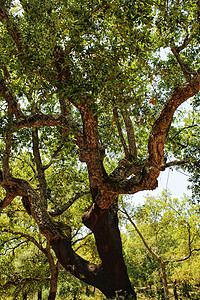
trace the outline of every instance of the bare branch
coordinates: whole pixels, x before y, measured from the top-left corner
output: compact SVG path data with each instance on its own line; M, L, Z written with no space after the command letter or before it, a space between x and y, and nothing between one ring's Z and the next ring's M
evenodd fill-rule
M28 234L26 234L22 232L16 232L12 230L9 230L5 229L1 232L5 232L15 235L19 235L29 241L33 243L39 250L45 254L45 256L47 256L46 249L41 246L40 243L38 243L36 239L30 235Z
M40 191L40 195L45 204L46 208L47 206L47 197L48 199L47 190L47 184L41 158L39 148L39 144L38 129L36 128L35 127L32 131L33 150L34 157L37 169L38 174L39 186Z
M134 131L133 124L131 120L127 109L125 107L124 109L124 113L122 110L122 114L124 121L127 133L129 148L129 152L133 159L136 159L137 157L137 149L136 144Z
M9 112L15 114L16 118L20 119L25 117L24 116L24 115L20 109L17 101L13 94L10 92L6 85L6 82L4 78L0 78L0 92L2 96L8 104Z
M80 192L76 194L65 203L64 205L56 207L55 209L48 213L53 217L58 216L65 212L74 202L83 196L88 194L91 192L89 191L83 191L85 192Z
M199 129L200 126L197 124L193 124L195 125L189 125L182 128L175 134L170 138L170 142L171 141L178 135L183 131L191 128L198 127Z
M85 236L78 239L73 242L73 246L74 245L79 242L83 241L85 239L89 236L92 235L92 232L89 232L89 233L85 235ZM75 251L77 251L76 249Z
M119 121L119 117L118 112L116 107L114 107L113 112L114 119L117 126L118 131L119 135L124 151L126 157L130 156L129 155L128 149L124 138L123 135L121 127Z
M123 206L123 210L119 209L119 211L126 215L127 218L133 226L140 237L144 245L149 252L150 253L151 253L154 258L161 263L162 263L162 261L160 257L154 252L151 249L148 245L145 239L142 234L139 230L135 223L134 223L132 219L124 207Z
M176 47L171 47L171 50L180 66L186 80L189 81L191 80L191 73L192 73L184 64L180 57L179 52L178 52Z
M190 43L193 38L193 36L194 35L190 34L191 35L187 34L181 46L176 46L175 49L177 53L179 53L186 48L189 43Z
M186 256L182 258L178 258L164 261L165 263L174 262L179 262L184 261L191 257L191 256L194 251L194 250L191 249L191 233L190 226L191 225L187 224L188 236L188 255L186 255Z
M49 168L52 164L54 160L59 153L63 147L64 146L64 142L60 144L58 148L57 148L53 154L49 163L45 166L43 166L43 170L45 170Z
M176 160L163 164L161 168L161 171L164 171L166 168L175 166L179 166L184 165L192 162L190 161L192 160L186 159L181 161L177 160Z

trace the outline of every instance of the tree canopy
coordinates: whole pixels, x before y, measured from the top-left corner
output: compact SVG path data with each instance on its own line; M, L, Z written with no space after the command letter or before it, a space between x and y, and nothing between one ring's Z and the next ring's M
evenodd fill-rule
M27 212L35 220L40 232L51 246L63 267L73 275L98 288L108 297L114 297L117 293L135 298L135 293L129 281L123 257L117 214L118 208L118 196L122 194L132 195L143 190L154 190L157 186L157 179L160 173L170 166L180 166L190 171L194 192L198 198L199 188L199 110L200 71L199 64L200 27L200 5L198 0L194 1L133 1L123 0L103 1L49 0L41 1L37 0L25 1L1 0L0 11L0 101L1 109L0 148L1 158L0 183L5 192L5 196L0 203L2 209L9 205L15 197L19 196ZM74 251L73 244L77 231L81 230L80 220L81 214L84 225L93 232L101 263L88 262ZM180 108L184 102L186 109Z

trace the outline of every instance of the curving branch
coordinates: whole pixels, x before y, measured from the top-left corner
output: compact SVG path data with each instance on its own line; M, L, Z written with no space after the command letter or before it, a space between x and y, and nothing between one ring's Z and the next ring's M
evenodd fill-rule
M59 216L65 212L74 202L83 196L88 194L91 192L89 191L83 191L85 192L81 192L77 193L72 197L64 204L61 206L55 206L57 207L48 213L53 217L58 216Z
M38 243L36 239L30 235L22 232L16 232L12 230L9 230L5 229L3 230L2 231L2 232L6 232L11 234L14 235L19 235L29 241L33 243L39 250L45 254L46 257L46 252L45 248L44 248L39 244L41 243Z
M0 290L4 290L10 286L18 286L23 285L34 282L41 281L41 279L39 278L24 278L24 279L17 281L11 280L7 281L4 285L0 286ZM48 281L51 279L47 278L46 277L46 281Z
M199 69L196 76L189 82L182 85L176 88L165 104L160 113L156 119L151 130L148 145L148 165L153 168L159 170L163 163L164 155L164 145L171 123L174 113L179 106L188 99L197 94L200 90L200 69Z
M148 245L145 239L139 229L136 225L135 223L130 216L124 207L123 207L122 211L120 208L119 211L124 214L125 214L127 218L133 226L136 231L141 239L144 245L148 251L155 259L161 263L162 263L162 259L153 251L152 250Z
M32 216L35 220L38 226L41 233L46 237L53 249L59 261L63 266L67 270L72 274L83 281L96 287L100 289L103 293L109 297L112 290L112 285L108 284L103 266L94 264L87 261L75 253L69 240L62 231L63 230L57 228L52 222L50 217L43 202L36 191L32 187L28 182L22 179L11 177L5 182L2 181L2 172L0 169L0 185L7 190L12 187L13 191L18 196L22 196L28 202L27 205L29 205L29 210Z
M186 83L181 86L177 87L168 99L155 120L150 133L148 144L147 159L140 164L130 164L126 163L122 165L117 167L108 178L107 181L110 185L110 191L119 194L133 194L139 191L151 189L155 189L157 186L157 179L163 167L164 155L164 146L165 142L173 117L174 113L179 106L188 99L197 94L200 90L200 68L196 74L191 81ZM130 171L138 171L135 175L130 178L126 179L125 176L134 174Z

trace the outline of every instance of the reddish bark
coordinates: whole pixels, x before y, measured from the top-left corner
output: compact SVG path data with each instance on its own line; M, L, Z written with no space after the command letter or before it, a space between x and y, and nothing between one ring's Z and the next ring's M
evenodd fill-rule
M120 234L118 226L118 221L117 212L118 210L116 201L115 200L109 210L101 210L95 203L90 212L83 215L83 221L86 226L92 230L94 234L99 255L102 261L102 265L107 281L109 281L112 296L118 295L125 296L132 295L132 299L136 299L136 295L134 291L131 286L128 276L126 267L124 261L122 251L122 246Z

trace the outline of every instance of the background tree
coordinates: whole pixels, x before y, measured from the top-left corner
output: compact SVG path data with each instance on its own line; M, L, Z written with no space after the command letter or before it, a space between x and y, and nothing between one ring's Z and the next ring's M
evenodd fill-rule
M108 297L121 296L136 298L135 293L130 283L123 257L117 214L118 208L117 202L120 194L133 194L139 191L156 189L159 173L172 165L193 165L193 175L198 169L198 161L188 153L187 159L181 154L179 142L169 138L171 133L182 125L176 112L181 104L190 98L197 111L198 103L198 93L200 89L199 52L199 34L200 14L199 1L144 1L112 1L108 3L104 1L50 1L2 0L0 8L0 55L1 73L0 82L1 104L1 162L0 182L7 194L0 204L2 210L17 196L21 197L28 214L32 216L41 232L50 244L63 267L76 277L100 289ZM100 264L91 263L79 256L73 249L73 217L78 218L83 210L87 211L82 218L84 223L94 234L98 253L101 260ZM29 157L30 166L22 176L15 168L16 160L22 159L23 164L25 152ZM77 206L76 214L71 215L68 209L72 204ZM171 152L174 161L166 160ZM164 48L166 52L165 57L160 56ZM54 216L63 220L53 221ZM89 189L90 195L83 200Z
M130 213L124 206L120 210L132 226L128 228L129 235L126 239L124 249L128 263L136 267L131 272L136 285L155 285L159 286L159 281L162 282L165 300L170 298L169 292L168 283L176 283L181 282L185 284L194 282L194 276L179 276L188 266L197 270L194 266L196 260L199 255L200 248L199 247L199 205L194 206L186 196L183 200L173 199L166 190L161 196L155 197L148 196L144 204L135 206ZM130 205L128 209L130 212Z

